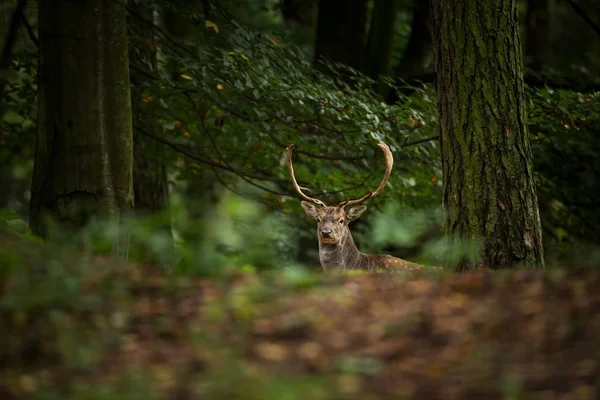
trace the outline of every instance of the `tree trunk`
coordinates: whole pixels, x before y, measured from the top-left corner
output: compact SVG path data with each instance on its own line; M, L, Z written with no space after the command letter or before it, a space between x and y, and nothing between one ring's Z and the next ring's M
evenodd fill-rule
M470 1L457 3L443 0L433 0L433 30L438 108L440 118L442 163L444 174L444 207L446 215L446 231L452 249L444 264L462 270L480 268L502 268L516 266L535 268L543 267L542 238L537 198L534 181L523 86L523 69L517 11L517 0ZM458 255L460 243L472 240L481 241L482 248L474 260Z
M315 52L315 58L317 62L322 58L347 65L357 70L362 70L365 44L366 28L367 0L319 0Z
M137 132L134 135L134 193L136 214L145 215L151 215L166 212L168 204L168 186L167 171L163 160L160 153L165 150L163 146L152 139Z
M526 38L525 59L528 66L535 72L540 72L544 64L544 60L547 54L549 43L549 0L528 0L527 4L526 23Z
M137 129L133 131L134 144L133 186L135 203L135 214L139 216L162 215L161 228L172 242L172 234L170 219L168 213L168 198L169 192L167 170L163 154L165 150L164 145L142 134ZM158 48L154 30L145 24L141 24L138 33L142 40L135 41L140 44L134 48L137 58L144 60L140 64L156 73L158 66ZM133 113L135 121L141 125L142 121L146 121L145 125L154 131L158 129L159 123L153 123L153 117L141 108L143 104L144 87L140 85L134 85L132 92ZM141 5L132 4L135 13L148 21L156 22L157 12ZM173 247L172 243L168 247Z
M61 226L77 230L93 219L117 221L131 211L133 203L132 176L132 125L125 6L124 2L108 0L77 2L66 0L46 0L39 3L39 39L40 43L38 132L31 200L31 230L44 237L48 234L47 215ZM118 250L123 255L126 251L126 236Z
M364 63L365 67L365 73L373 79L378 80L380 75L389 75L396 16L397 10L398 0L375 0L368 37ZM387 87L382 85L378 88L377 92L381 92Z
M394 77L398 80L403 80L409 83L413 80L423 79L431 67L433 56L433 47L430 30L430 16L431 0L415 0L412 16L412 23L410 36L408 42L401 59L394 70ZM388 97L388 102L395 103L398 99L398 94L392 90ZM404 94L412 92L408 90Z
M208 237L207 231L211 229L208 225L208 219L216 214L216 206L222 194L223 189L215 174L214 170L208 167L203 167L196 169L186 167L181 174L180 179L187 183L183 189L184 197L184 202L189 220L194 222L182 227L177 233L187 242L205 243ZM199 34L197 28L190 21L190 17L165 7L162 12L163 18L163 28L175 41L184 43L192 39L196 44L208 42L203 36L207 30L201 27ZM184 66L179 59L171 58L166 67L172 78L176 80ZM211 149L211 141L207 137L200 135L195 144L201 153L203 149ZM189 7L195 5L195 0L186 0L181 3ZM201 107L210 107L208 102L201 103Z

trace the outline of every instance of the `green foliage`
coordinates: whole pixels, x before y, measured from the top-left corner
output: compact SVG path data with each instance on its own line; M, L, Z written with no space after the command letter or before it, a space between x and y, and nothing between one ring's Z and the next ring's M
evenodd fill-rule
M168 137L175 145L193 149L194 157L189 157L190 167L201 169L208 166L226 183L236 177L267 190L272 196L266 198L282 205L282 183L289 180L282 162L282 152L289 143L296 143L302 153L327 158L310 160L313 171L309 186L318 194L335 193L350 185L357 186L364 180L367 188L380 177L365 174L374 167L372 158L376 155L375 143L387 141L399 156L398 165L419 165L421 171L431 171L429 179L439 171L437 164L428 157L437 146L435 142L426 142L413 146L406 146L436 129L429 115L409 105L386 105L369 88L372 82L354 72L354 82L351 86L340 78L342 66L332 67L332 76L317 72L298 49L281 42L277 36L251 32L239 26L221 26L220 33L229 36L217 46L203 48L202 63L183 49L170 55L182 66L173 80L167 78L148 88L146 112L159 119L163 129L160 135ZM344 197L358 194L365 187L361 186L358 191L346 189L342 192ZM307 167L299 164L298 174L303 180ZM401 186L415 185L407 175ZM341 173L331 174L338 165L345 168Z
M32 173L37 111L36 103L37 87L35 80L37 61L37 55L32 52L24 52L12 58L9 71L3 79L5 89L3 98L0 99L0 208L7 208L22 215L27 213L29 197L29 182Z
M600 216L597 195L600 186L597 178L600 173L600 148L597 138L597 130L600 125L599 95L595 93L586 94L570 91L545 89L537 91L531 90L530 95L531 100L529 113L535 171L537 175L540 209L546 244L551 258L566 258L578 263L594 263L598 260L589 253L600 243Z

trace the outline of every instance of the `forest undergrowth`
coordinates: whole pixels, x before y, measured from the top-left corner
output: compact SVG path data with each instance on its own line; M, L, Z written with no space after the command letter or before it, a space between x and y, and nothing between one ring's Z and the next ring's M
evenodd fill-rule
M0 398L5 399L254 399L417 398L421 399L508 398L595 399L600 395L600 276L595 268L557 268L542 272L523 270L463 273L364 274L328 275L296 267L260 272L233 269L207 277L171 272L155 265L122 262L107 256L58 251L56 246L43 244L12 235L3 235L0 241L0 333Z

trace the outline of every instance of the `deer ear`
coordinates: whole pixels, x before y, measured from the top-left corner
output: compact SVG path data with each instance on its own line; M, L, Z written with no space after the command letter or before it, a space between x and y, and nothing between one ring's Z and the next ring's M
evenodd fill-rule
M362 205L351 208L347 213L347 217L349 221L352 221L357 219L366 211L367 207L363 205Z
M317 208L311 203L306 201L302 201L301 204L301 205L305 211L308 216L315 219L317 218Z

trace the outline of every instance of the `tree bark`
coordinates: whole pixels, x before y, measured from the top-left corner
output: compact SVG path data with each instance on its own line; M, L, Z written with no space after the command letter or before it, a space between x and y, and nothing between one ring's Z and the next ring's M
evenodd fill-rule
M536 191L534 181L523 86L523 69L517 11L517 0L468 1L456 3L443 0L433 0L433 30L438 108L440 118L442 163L444 174L444 195L443 202L446 215L446 232L452 248L445 262L445 266L463 270L479 268L501 268L517 266L539 268L544 267L541 229ZM460 243L472 240L481 241L482 247L474 260L458 255Z
M325 58L330 61L342 63L357 70L362 70L365 46L366 30L367 0L319 0L315 52L315 61Z
M77 230L93 219L117 221L132 210L133 202L132 177L132 125L127 38L124 2L108 0L77 2L66 0L46 0L39 3L39 39L40 43L38 132L32 188L31 211L31 228L34 233L44 236L48 234L47 215L61 226ZM121 255L126 252L126 235L117 250Z
M526 23L526 34L525 59L528 66L535 72L540 72L544 64L544 60L547 54L549 45L549 0L528 0L527 4Z
M368 38L364 63L364 70L366 74L375 80L378 80L380 75L389 75L393 42L398 0L375 0L374 8L372 14ZM386 86L380 86L377 91L382 92Z
M134 186L135 211L141 215L152 215L166 212L168 207L168 186L167 171L164 161L160 155L164 148L161 144L137 132L134 135Z

